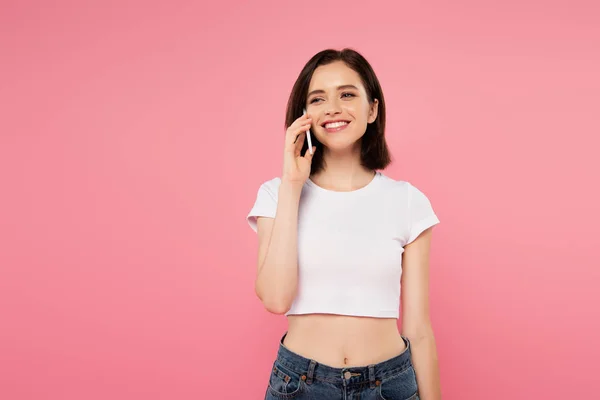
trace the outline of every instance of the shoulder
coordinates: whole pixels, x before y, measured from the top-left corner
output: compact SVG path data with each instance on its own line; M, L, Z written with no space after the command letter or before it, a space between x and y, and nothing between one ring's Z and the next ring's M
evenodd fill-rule
M273 198L277 198L278 191L281 184L281 178L279 177L275 177L263 182L260 186L259 190L268 192Z
M253 207L251 209L246 218L251 228L256 232L258 227L257 222L257 217L269 217L274 218L276 213L277 200L278 196L278 190L281 182L280 178L276 177L263 182L258 189Z
M384 195L388 198L395 204L404 204L409 208L429 203L429 198L425 193L409 181L400 179L396 179L382 174L380 179L381 183L380 187Z
M413 186L412 186L410 182L403 180L394 178L384 174L380 172L380 186L382 190L398 195L404 196L408 195Z
M409 181L399 179L395 179L384 174L380 174L381 176L382 188L387 189L409 196L424 194L419 188L414 185Z

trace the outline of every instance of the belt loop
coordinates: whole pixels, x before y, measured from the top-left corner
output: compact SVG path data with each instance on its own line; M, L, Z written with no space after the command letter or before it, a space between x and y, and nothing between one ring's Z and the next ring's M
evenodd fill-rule
M374 365L372 364L368 366L369 375L370 387L371 389L375 388L376 384L375 385L375 380Z
M310 364L308 370L306 383L308 384L312 384L314 371L316 365L316 361L312 360L311 359Z

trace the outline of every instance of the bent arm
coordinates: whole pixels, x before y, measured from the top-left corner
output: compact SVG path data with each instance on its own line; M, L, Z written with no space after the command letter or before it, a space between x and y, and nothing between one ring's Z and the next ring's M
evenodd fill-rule
M259 243L259 249L255 287L256 294L260 298L266 309L273 313L280 314L286 313L290 308L296 293L298 268L297 261L297 235L299 203L302 185L282 181L278 194L277 212L275 218L258 218L257 224Z

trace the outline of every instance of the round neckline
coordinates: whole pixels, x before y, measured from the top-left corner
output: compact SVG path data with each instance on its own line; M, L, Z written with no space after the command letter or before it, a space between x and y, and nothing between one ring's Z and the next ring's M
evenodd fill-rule
M327 189L322 187L318 185L309 177L306 182L310 186L322 192L335 194L344 195L344 194L349 195L357 193L361 193L367 190L374 185L381 175L381 172L375 170L375 174L371 181L364 186L360 188L354 190L348 191L339 191Z

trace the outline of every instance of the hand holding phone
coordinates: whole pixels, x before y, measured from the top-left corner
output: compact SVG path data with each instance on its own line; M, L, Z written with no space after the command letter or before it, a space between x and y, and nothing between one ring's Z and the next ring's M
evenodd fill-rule
M312 120L304 109L304 114L293 121L291 125L287 127L285 134L283 160L282 181L285 181L302 186L310 176L312 159L317 147L310 145L309 150L302 155L302 150L307 137L306 132L312 127Z
M310 154L313 154L313 148L311 140L310 130L311 129L307 130L308 148ZM306 109L303 109L303 115L306 115Z

